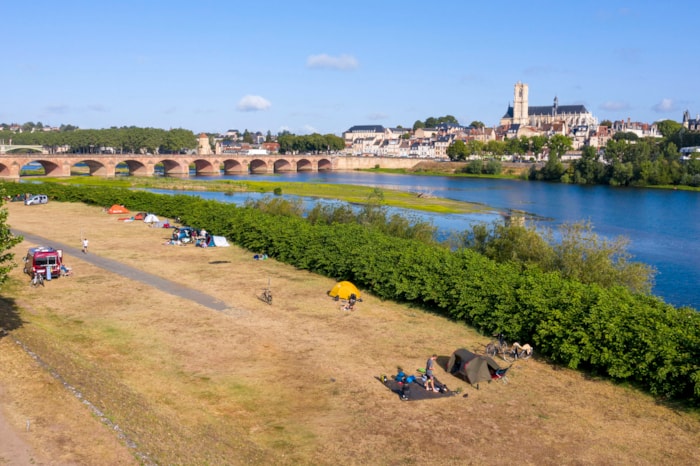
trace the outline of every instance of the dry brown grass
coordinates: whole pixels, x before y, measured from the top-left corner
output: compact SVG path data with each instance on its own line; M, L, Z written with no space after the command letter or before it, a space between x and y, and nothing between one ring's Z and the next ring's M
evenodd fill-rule
M80 247L81 229L90 239L91 254L105 256L209 293L231 305L227 311L217 312L90 265L78 257L66 257L76 276L51 281L43 290L30 288L20 270L12 271L13 282L6 286L2 295L15 299L24 324L10 334L28 345L126 432L142 452L160 464L419 464L429 457L430 464L700 464L700 423L697 415L659 404L646 395L533 359L516 363L509 372L510 383L483 384L478 391L438 369L438 378L470 395L419 402L401 402L374 379L381 374L394 374L398 364L410 371L423 366L429 354L438 353L441 362L460 346L480 351L488 340L465 326L419 310L366 296L353 313L342 313L326 293L335 282L273 261L252 261L252 253L235 247L203 249L162 245L169 231L149 228L141 222L123 223L93 207L56 203L31 207L8 204L10 226ZM22 429L22 417L52 411L29 441L46 454L82 455L76 464L122 464L123 456L109 460L104 454L123 455L127 448L113 448L116 437L77 401L73 401L27 357L12 349L8 338L1 338L3 365L11 361L13 371L0 371L0 387L8 388L10 418ZM73 418L68 443L46 432L64 428L61 419ZM271 307L256 298L270 278L274 299ZM101 439L95 449L75 436ZM19 259L29 245L25 243L16 248ZM35 383L25 373L44 382Z

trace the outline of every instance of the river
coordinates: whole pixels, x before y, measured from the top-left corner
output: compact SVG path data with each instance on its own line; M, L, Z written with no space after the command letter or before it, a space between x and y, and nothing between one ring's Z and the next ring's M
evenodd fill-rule
M197 177L198 180L219 180L223 179L352 184L424 193L461 201L481 203L494 209L482 214L429 214L410 212L412 216L433 223L443 235L450 231L463 231L476 221L493 221L510 210L526 211L540 226L556 227L565 222L590 221L598 235L611 239L622 235L630 240L628 251L634 256L633 260L647 263L657 269L653 293L674 306L700 307L700 193L687 191L576 185L512 180L383 174L362 172L307 172L271 175L241 175L210 177ZM222 193L196 192L199 196L229 202L242 203L249 195L226 196Z

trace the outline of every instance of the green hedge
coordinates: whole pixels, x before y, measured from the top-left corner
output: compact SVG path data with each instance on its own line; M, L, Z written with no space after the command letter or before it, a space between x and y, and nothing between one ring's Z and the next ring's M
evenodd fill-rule
M545 273L535 268L522 271L507 264L498 264L470 250L451 251L441 246L391 237L358 225L312 225L302 218L267 214L256 209L203 200L195 197L163 195L130 190L68 186L45 183L39 188L53 200L108 206L119 203L134 211L147 211L166 217L179 217L187 224L206 229L254 252L265 252L271 257L296 267L338 279L350 280L381 298L416 304L472 326L486 333L501 331L512 341L531 342L540 354L571 368L580 368L640 387L655 395L700 404L700 313L688 308L677 309L655 297L632 294L623 287L604 288L566 280L556 273ZM4 183L5 193L11 195L28 190L28 184Z

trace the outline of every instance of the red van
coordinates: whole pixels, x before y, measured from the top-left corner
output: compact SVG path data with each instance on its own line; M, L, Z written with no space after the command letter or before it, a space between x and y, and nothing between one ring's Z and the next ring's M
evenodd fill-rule
M35 274L40 274L47 278L58 278L60 275L60 271L62 263L62 250L49 247L37 247L29 249L24 260L24 272L33 278Z

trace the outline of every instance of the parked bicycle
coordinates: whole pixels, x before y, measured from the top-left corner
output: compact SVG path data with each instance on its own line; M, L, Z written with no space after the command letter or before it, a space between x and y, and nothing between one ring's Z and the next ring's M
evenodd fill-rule
M45 286L45 280L42 273L34 273L34 274L30 282L33 287L44 286Z
M269 305L273 304L272 303L272 294L270 286L270 279L268 279L268 285L267 287L263 289L262 294L258 298Z
M506 361L509 361L509 346L502 332L492 336L497 339L492 341L486 346L485 352L487 356L494 357L499 356Z
M532 357L534 351L531 345L527 343L522 345L515 341L507 353L507 357L509 361L520 360L526 360Z

